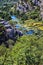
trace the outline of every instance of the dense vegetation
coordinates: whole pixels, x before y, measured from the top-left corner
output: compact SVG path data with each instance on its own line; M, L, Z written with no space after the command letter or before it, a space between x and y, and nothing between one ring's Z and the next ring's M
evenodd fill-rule
M40 7L38 6L33 7L35 6L33 5L31 0L28 0L31 5L32 9L32 11L28 10L28 12L24 13L21 14L21 13L16 10L16 3L15 5L13 4L9 4L5 3L4 5L0 7L0 17L6 20L10 20L11 18L10 17L11 15L15 15L23 21L24 21L31 18L31 19L35 19L39 21L42 20L40 16ZM7 15L7 19L6 17ZM14 2L15 2L16 1L14 1ZM13 0L12 0L12 1L13 1Z
M0 19L3 19L10 22L8 23L10 24L14 27L17 23L18 25L18 22L14 21L11 19L11 15L15 15L20 21L19 22L20 25L28 29L24 31L23 31L21 27L20 30L21 32L22 30L24 34L26 31L31 29L35 31L36 32L32 35L25 35L17 39L16 43L13 41L9 39L7 42L9 43L9 48L6 48L4 44L2 42L2 45L0 47L0 65L43 65L43 23L42 19L40 15L40 7L38 6L34 6L36 7L31 10L33 11L29 11L25 13L20 14L20 12L16 11L16 6L15 5L10 3L9 5L9 3L5 3L5 5L2 4L5 2L10 2L15 0L3 0L0 4L1 5L2 5L0 8ZM33 2L32 4L32 0L28 0L32 7L34 7Z
M43 65L43 37L39 37L39 39L37 36L33 35L28 35L30 36L24 36L18 39L14 47L12 48L10 48L8 49L3 46L4 45L0 46L0 65Z

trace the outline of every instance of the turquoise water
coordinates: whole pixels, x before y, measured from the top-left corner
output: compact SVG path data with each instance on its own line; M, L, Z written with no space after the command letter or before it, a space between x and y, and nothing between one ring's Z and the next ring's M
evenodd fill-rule
M15 18L16 20L16 16L13 15L13 16L10 17L14 20Z
M26 34L30 34L30 35L34 33L34 30L30 30L26 32Z
M22 27L22 31L26 30L26 28L24 28L23 29L21 24L17 24L15 26L18 30L20 27L21 29ZM13 20L17 22L19 22L19 19L14 15L11 16L12 20ZM25 34L29 34L30 35L34 33L34 30L30 30L26 32L25 33Z
M17 29L22 27L21 26L20 24L16 24L15 26Z
M11 19L17 22L19 22L19 20L14 14L13 16L12 14Z

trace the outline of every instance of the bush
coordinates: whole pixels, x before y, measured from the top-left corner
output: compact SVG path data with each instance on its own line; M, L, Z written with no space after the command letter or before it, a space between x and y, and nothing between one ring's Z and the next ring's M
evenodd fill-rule
M39 37L32 35L28 35L30 36L24 36L17 40L15 46L12 48L6 49L5 54L3 51L4 54L2 55L4 55L2 59L3 61L3 62L0 60L1 65L3 64L4 65L42 65L43 63L43 37L41 38L37 38ZM1 59L1 55L0 57Z

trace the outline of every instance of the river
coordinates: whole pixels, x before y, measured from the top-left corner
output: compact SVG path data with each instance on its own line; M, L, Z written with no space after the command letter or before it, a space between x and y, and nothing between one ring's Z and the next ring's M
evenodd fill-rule
M24 33L25 31L25 34L29 34L30 35L34 34L34 30L30 30L26 31L28 30L20 24L17 24L15 25L16 29L17 29L21 28ZM20 20L14 15L12 15L11 18L12 20L17 22L18 23Z

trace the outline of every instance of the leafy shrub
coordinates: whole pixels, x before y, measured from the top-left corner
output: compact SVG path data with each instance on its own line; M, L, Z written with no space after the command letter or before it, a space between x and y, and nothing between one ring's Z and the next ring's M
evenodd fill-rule
M38 37L33 35L28 35L30 36L24 36L18 39L16 42L15 46L12 48L6 49L5 53L3 52L4 53L2 57L1 59L1 55L0 58L1 60L0 61L1 65L42 65L43 63L43 37L39 38ZM4 49L5 51L5 48ZM2 62L2 60L3 60L3 61Z

